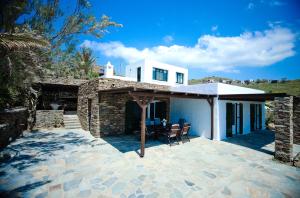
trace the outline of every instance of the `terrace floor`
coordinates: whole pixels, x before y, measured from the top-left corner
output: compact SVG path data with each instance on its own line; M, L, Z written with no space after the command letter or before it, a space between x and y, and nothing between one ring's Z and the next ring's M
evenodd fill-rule
M25 133L23 138L18 139L1 152L8 152L16 156L0 164L0 197L72 197L148 197L243 197L296 197L300 195L300 169L276 162L272 158L274 136L269 131L242 136L234 137L226 141L212 141L202 138L193 138L189 142L171 147L158 141L148 141L144 159L136 155L140 142L131 136L111 137L103 139L95 139L87 132L79 130L45 130L31 133Z

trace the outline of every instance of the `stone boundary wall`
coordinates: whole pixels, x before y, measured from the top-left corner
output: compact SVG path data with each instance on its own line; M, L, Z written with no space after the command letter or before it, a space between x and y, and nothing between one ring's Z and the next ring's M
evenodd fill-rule
M17 108L13 109L7 110L0 112L0 149L6 147L10 142L14 140L21 135L23 131L27 129L27 126L28 112L26 108Z
M298 97L294 97L293 114L294 124L293 128L294 132L293 141L294 144L299 144L300 146L300 96L296 96Z
M37 110L36 113L36 121L35 128L59 128L64 126L63 111L64 110Z
M293 159L293 97L291 96L289 97L276 97L274 100L274 111L275 135L275 158L280 161L287 162L291 162Z
M91 100L91 126L90 131L92 135L96 137L100 137L100 135L111 134L119 134L124 133L125 129L125 105L127 101L131 99L129 96L124 96L119 98L115 96L102 94L98 91L110 89L130 87L143 88L163 90L168 90L171 88L169 86L159 85L147 83L143 83L132 81L126 81L117 79L109 78L100 78L93 80L89 81L80 85L78 93L78 99L77 114L84 130L89 130L88 115L88 101ZM107 127L111 124L111 128ZM119 116L122 115L122 118ZM111 132L107 131L111 130Z

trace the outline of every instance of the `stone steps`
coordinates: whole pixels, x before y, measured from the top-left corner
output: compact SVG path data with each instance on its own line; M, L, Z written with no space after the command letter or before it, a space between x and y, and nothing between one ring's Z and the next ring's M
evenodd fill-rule
M66 129L81 129L81 125L77 115L64 115L64 125Z

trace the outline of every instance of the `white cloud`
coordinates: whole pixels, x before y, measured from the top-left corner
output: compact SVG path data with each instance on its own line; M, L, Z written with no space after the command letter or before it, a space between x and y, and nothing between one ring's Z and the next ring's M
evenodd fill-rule
M261 5L266 5L272 7L278 6L282 6L286 5L286 3L278 0L272 0L264 1L266 0L261 0L259 1L250 1L247 6L247 9L251 10L255 8L255 7L259 7Z
M271 65L295 54L294 48L295 34L286 28L278 27L274 27L266 31L245 32L238 36L230 37L221 37L210 35L204 35L200 37L194 46L173 45L169 46L156 46L149 48L139 49L132 47L128 47L118 41L104 43L86 40L81 44L100 52L107 57L116 58L120 58L132 64L147 58L171 64L196 68L201 68L210 71L237 71L236 68L244 66L251 67L261 67Z
M274 0L276 1L270 1L269 4L271 6L281 6L285 5L285 3L280 1Z
M214 32L218 30L218 25L213 26L211 27L211 31Z
M167 36L163 37L163 41L168 44L174 41L174 38L170 35L165 35Z
M249 2L247 8L250 10L254 8L255 7L254 3L250 2L250 4Z

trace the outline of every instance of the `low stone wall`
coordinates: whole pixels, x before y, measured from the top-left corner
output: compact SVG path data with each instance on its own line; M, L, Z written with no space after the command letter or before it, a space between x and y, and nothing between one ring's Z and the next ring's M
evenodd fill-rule
M299 144L300 146L300 97L298 96L299 97L294 97L293 114L294 123L293 130L294 131L293 142L295 144Z
M23 131L27 129L27 126L28 112L26 108L17 108L13 109L7 110L0 112L0 148L4 148L6 146L12 141L22 134Z
M63 110L37 110L36 115L36 121L35 128L56 128L63 127L64 125L63 120L64 122L63 115Z

